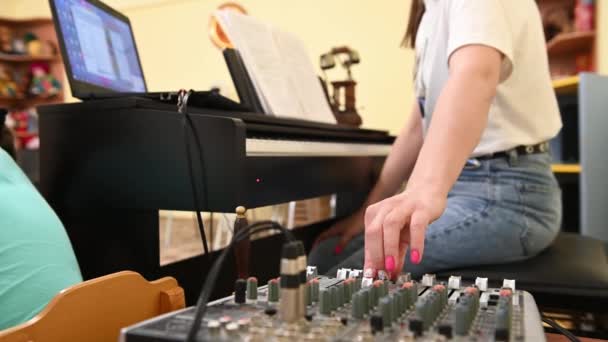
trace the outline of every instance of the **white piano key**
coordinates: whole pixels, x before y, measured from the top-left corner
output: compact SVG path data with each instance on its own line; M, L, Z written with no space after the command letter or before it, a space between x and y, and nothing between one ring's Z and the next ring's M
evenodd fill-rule
M268 157L291 156L383 156L387 156L391 148L391 144L367 143L349 143L331 142L309 141L270 139L246 138L246 155L249 157Z

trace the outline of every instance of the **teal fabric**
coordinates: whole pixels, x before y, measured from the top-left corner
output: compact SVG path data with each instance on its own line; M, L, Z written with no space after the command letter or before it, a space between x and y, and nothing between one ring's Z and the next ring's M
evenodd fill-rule
M65 288L82 281L80 271L69 239L60 220L29 180L7 153L0 148L0 330L25 322L41 311L55 295Z

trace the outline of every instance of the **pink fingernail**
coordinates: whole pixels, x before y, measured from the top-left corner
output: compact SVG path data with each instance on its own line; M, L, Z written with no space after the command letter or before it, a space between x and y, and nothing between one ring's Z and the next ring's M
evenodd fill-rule
M340 245L336 245L334 250L334 254L336 255L340 255L343 251L343 247Z
M374 270L372 268L368 268L364 270L364 277L367 278L373 278L374 276Z
M421 260L420 259L420 254L418 250L416 249L412 249L410 253L410 259L413 264L419 264Z
M393 256L387 256L385 259L385 269L390 273L392 273L394 271L395 267L395 261Z

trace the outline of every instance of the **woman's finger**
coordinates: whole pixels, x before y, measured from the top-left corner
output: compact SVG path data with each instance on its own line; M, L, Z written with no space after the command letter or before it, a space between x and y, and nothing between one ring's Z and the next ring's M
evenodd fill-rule
M384 269L391 275L394 273L398 266L397 261L399 257L399 247L401 232L404 227L410 219L412 208L406 204L401 204L401 203L394 206L392 210L385 216L383 223L383 236L384 258Z
M371 222L368 220L368 215L366 212L366 221L370 222L365 228L365 251L364 274L365 277L375 277L378 271L382 270L384 272L383 235L382 223L389 209L387 206L381 206L375 214L375 216Z
M425 232L430 220L429 215L426 210L415 210L412 214L410 222L409 232L410 234L410 259L413 264L419 264L422 260L424 249Z
M398 277L403 270L406 255L409 244L409 224L405 224L407 225L402 229L400 233L399 244L399 256L396 263L396 269L393 275L393 279L394 278Z

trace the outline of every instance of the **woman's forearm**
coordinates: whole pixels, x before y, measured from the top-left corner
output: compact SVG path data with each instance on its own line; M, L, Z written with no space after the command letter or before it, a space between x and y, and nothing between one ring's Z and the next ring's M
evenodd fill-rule
M417 104L414 104L409 118L397 137L385 162L378 180L368 197L366 202L366 206L370 205L393 195L399 190L403 183L411 174L417 159L423 140L422 125L420 112Z
M488 62L479 64L468 62L467 57L472 61L480 60L471 58L466 54L477 49L490 49L485 47L476 47L473 49L467 48L465 53L458 55L457 60L451 62L450 76L440 96L435 109L430 127L413 172L408 184L408 189L419 189L438 196L446 196L455 182L468 158L479 141L487 123L489 109L495 95L500 73L500 54L494 50L496 54L490 54Z

